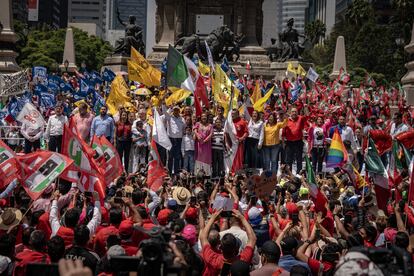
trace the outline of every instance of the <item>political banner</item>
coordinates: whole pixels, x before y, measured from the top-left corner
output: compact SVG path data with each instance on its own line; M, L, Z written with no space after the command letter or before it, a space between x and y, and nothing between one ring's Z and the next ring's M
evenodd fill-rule
M0 188L3 188L9 184L16 178L17 178L17 174L18 170L17 169L15 156L15 152L8 147L1 139L0 142Z
M319 75L311 66L308 70L307 75L306 73L306 78L310 80L311 80L314 84L319 77Z
M20 156L16 156L17 163L19 166L19 180L23 187L31 198L35 201L42 194L44 190L48 188L55 180L58 176L59 177L74 161L59 153L48 151L38 151Z
M42 83L46 81L47 81L47 68L45 67L40 66L36 66L32 68L32 77L35 83L39 82Z
M34 128L43 128L46 123L40 112L38 111L34 105L30 103L26 103L18 115L16 119L17 121L31 125Z
M117 151L111 143L103 136L99 137L94 136L92 142L92 148L95 149L96 155L95 157L100 166L101 173L103 173L105 180L105 184L107 185L113 181L122 174L123 170L123 166L121 160ZM104 160L101 160L103 156Z
M257 197L261 198L265 196L269 196L273 191L274 190L277 183L277 175L274 173L270 171L263 171L261 175L253 175L249 177L248 182L248 188L250 191L254 191Z

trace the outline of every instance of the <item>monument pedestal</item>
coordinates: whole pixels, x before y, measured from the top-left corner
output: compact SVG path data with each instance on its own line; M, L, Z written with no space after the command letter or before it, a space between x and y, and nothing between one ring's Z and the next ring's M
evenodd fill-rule
M19 71L20 69L15 60L17 53L13 50L17 40L17 36L14 32L13 28L13 24L11 0L4 0L4 4L2 0L2 5L0 11L0 21L2 25L0 32L0 43L2 46L0 50L0 73L13 73Z
M110 56L106 57L104 61L104 65L102 69L107 68L111 70L115 73L123 71L128 73L127 62L130 58L130 57L119 55L113 55L115 56Z

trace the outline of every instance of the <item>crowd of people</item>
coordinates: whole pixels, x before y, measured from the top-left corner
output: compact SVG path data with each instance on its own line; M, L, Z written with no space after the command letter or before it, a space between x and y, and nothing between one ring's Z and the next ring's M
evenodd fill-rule
M389 100L376 89L367 89L366 98L350 101L353 90L345 90L325 101L325 108L318 105L328 92L303 93L298 98L292 99L293 82L306 85L302 79L266 82L262 79L248 80L243 77L239 79L245 86L246 92L238 97L238 105L229 111L211 99L211 107L197 114L193 105L186 101L166 106L167 94L152 88L150 96L135 96L131 87L132 103L118 108L117 114L109 114L107 105L95 106L89 97L78 102L63 93L53 108L38 107L47 119L46 127L33 129L31 125L3 122L2 138L19 155L42 149L61 152L64 125L72 119L82 140L89 143L94 135L103 136L116 147L125 172L106 188L105 198L99 198L98 193L81 192L77 184L59 178L35 200L31 200L17 180L4 187L0 195L0 275L32 275L38 271L54 274L60 271L61 275L122 275L130 271L137 271L139 275L163 275L168 274L184 275L412 275L414 212L410 198L409 164L405 161L401 180L389 186L391 196L383 210L376 205L375 180L367 177L365 185L359 186L340 168L326 169L325 160L334 133L339 133L348 153L348 162L359 172L365 172L364 156L370 131L382 130L393 138L412 129L411 111L400 98L399 110L391 116ZM160 160L168 172L159 190L151 190L147 184L148 162L153 159L150 153L154 125L153 112L158 112L171 145L170 150L156 145ZM258 196L251 187L251 176L263 171L272 173L278 177L270 194ZM271 86L277 87L277 93L272 94L262 110L253 110L245 104L257 85L262 86L262 97ZM320 194L313 197L309 170L302 169L305 156L309 157ZM228 132L230 120L234 126L238 146L236 154L231 151L233 141ZM383 166L390 167L390 152L380 155ZM71 83L74 77L65 73L61 78ZM233 153L235 157L229 167L226 161ZM101 86L100 93L104 96L105 92Z

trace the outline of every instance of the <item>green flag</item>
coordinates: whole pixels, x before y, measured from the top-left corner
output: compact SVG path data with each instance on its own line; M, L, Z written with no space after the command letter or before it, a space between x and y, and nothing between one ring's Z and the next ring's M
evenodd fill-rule
M309 186L312 197L316 198L318 193L318 187L316 183L316 179L315 174L311 165L311 163L308 157L309 156L305 156L306 168L306 172L307 182Z
M170 45L169 44L167 63L167 86L171 86L181 88L182 84L188 77L188 72L186 64L183 55Z
M382 175L387 175L386 170L379 155L374 142L370 137L369 140L369 146L368 144L367 154L365 155L365 159L366 169L368 172L377 174Z

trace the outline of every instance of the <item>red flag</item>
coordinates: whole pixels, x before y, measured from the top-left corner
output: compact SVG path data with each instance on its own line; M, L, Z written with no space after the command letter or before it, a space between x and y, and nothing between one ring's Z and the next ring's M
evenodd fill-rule
M199 98L206 108L210 108L210 104L208 99L205 86L205 82L203 78L203 77L200 76L197 80L196 84L196 88L194 94L194 98Z
M102 160L99 165L101 173L104 175L106 186L113 181L122 174L123 170L123 166L121 160L117 151L114 147L104 136L98 137L94 136L92 142L92 147L96 152L95 160ZM104 157L104 160L101 158Z
M74 161L59 153L47 151L38 151L33 153L22 155L24 156L16 156L16 159L19 166L19 180L30 197L35 200L42 194L44 190L52 184L54 180L62 174Z
M202 109L199 98L198 97L195 92L194 97L194 104L196 117L200 117L202 113Z
M0 188L3 188L12 182L17 176L18 170L15 157L15 152L8 147L1 139L0 141Z
M412 158L411 161L410 165L409 163L410 180L410 185L408 197L409 202L414 203L414 158Z
M149 162L148 172L147 179L147 184L150 189L154 191L157 191L162 186L164 178L168 175L160 160L160 158L155 141L153 140L152 139L151 146L151 154L153 158L153 160Z
M369 133L369 137L373 139L374 142L380 156L384 154L386 152L390 151L392 147L392 138L389 133L383 130L370 130Z

